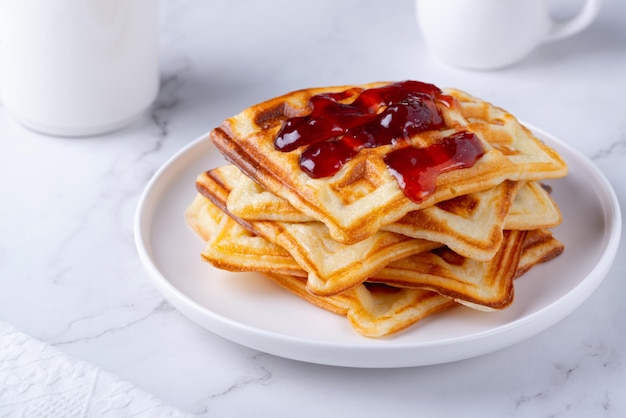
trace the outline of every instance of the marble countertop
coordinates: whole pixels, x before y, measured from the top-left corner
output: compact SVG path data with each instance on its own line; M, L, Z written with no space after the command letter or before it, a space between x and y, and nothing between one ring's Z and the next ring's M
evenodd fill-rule
M162 2L162 82L159 96L147 116L135 124L115 133L91 138L71 139L38 135L17 124L0 108L0 321L63 352L89 363L137 387L182 412L202 416L294 416L455 416L478 417L575 416L614 417L626 415L626 307L622 295L626 293L626 254L623 242L605 280L583 305L551 328L518 344L484 356L446 364L400 369L358 369L316 365L276 357L232 343L201 328L174 308L153 285L136 255L132 220L141 193L155 171L178 150L248 105L297 88L388 80L416 79L463 89L506 108L521 119L551 132L591 159L612 183L622 207L626 207L626 30L626 8L622 0L606 0L597 20L584 32L566 40L542 46L520 64L497 72L471 72L448 67L430 56L415 22L413 1L380 2L351 0L306 2L272 1L195 1L171 0ZM562 1L556 13L570 14L569 4Z

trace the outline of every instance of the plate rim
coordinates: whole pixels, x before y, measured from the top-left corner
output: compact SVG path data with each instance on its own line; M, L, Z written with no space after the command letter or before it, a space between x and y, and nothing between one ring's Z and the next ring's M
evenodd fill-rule
M156 212L152 200L163 194L167 187L183 169L179 169L166 182L162 181L167 172L184 159L198 159L192 151L203 146L214 147L209 140L209 133L203 134L173 154L153 175L142 192L135 211L133 229L136 249L140 260L152 282L166 299L187 317L212 333L247 347L282 357L305 362L335 366L366 368L384 368L420 366L445 363L483 355L518 343L554 325L572 313L595 291L610 269L617 253L621 236L622 223L620 207L615 191L606 177L592 161L570 145L544 130L526 122L521 122L541 140L551 142L550 146L563 149L593 174L593 181L602 187L595 192L604 212L603 216L606 223L602 234L606 241L604 251L591 270L580 282L561 297L535 312L489 329L462 336L421 342L407 342L384 346L384 339L377 344L340 343L308 339L259 328L222 315L194 300L176 287L159 269L153 257L150 241L150 226ZM501 334L517 330L516 336L505 341L497 341ZM403 356L380 356L380 350L390 353L414 354L407 359ZM570 300L567 309L555 309L554 305L566 299ZM425 350L434 351L427 356L414 355ZM489 350L477 342L489 343ZM361 356L352 356L356 349Z

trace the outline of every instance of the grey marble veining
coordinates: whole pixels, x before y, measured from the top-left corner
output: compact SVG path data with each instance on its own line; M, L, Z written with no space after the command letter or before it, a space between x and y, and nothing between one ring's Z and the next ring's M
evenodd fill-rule
M233 343L204 330L175 309L152 284L137 257L133 235L134 214L139 197L151 176L177 151L248 105L299 87L413 78L465 89L507 108L524 120L555 134L594 162L612 183L623 208L626 203L626 106L622 104L626 86L626 20L621 0L606 0L598 19L588 30L568 40L544 46L519 65L497 72L468 72L447 67L431 56L419 35L411 0L389 3L349 0L301 3L285 1L176 1L162 1L161 50L161 86L158 98L142 120L119 132L95 138L71 139L45 137L22 128L0 110L0 321L123 379L186 413L210 417L261 415L313 417L327 416L614 417L626 416L626 308L621 295L626 294L626 252L622 243L613 266L596 292L571 315L540 334L492 354L453 363L405 369L354 369L315 365L275 357Z

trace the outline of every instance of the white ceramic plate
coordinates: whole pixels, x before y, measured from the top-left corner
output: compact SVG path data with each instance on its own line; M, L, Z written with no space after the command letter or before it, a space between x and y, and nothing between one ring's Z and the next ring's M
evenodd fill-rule
M550 327L573 311L594 291L609 270L617 251L621 230L621 216L615 193L601 172L585 157L549 134L534 128L536 135L558 151L568 163L570 171L566 178L548 182L553 186L553 196L562 209L564 222L553 232L567 246L563 255L548 263L536 267L516 283L516 296L513 306L503 311L488 314L463 307L428 318L396 336L380 339L364 338L353 331L345 318L319 309L291 295L260 275L253 273L232 273L219 270L199 260L203 244L185 224L183 214L195 195L194 179L203 171L225 163L206 135L192 143L173 157L155 174L141 197L136 213L135 234L139 256L156 286L171 303L191 319L212 332L240 344L278 356L320 364L371 368L415 366L448 362L485 354L514 344Z

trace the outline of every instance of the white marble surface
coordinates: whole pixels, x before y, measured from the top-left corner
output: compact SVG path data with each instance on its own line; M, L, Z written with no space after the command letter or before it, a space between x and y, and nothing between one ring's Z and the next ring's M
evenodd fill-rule
M469 72L450 68L432 58L424 46L414 19L413 2L406 0L391 2L347 0L306 2L165 0L162 4L162 85L160 94L149 115L131 127L106 136L78 139L48 137L31 132L13 122L0 107L0 320L18 330L128 382L181 411L202 416L333 416L458 416L481 417L572 416L617 417L626 415L626 305L623 301L626 290L626 252L622 243L613 267L597 291L569 317L544 332L510 348L470 360L420 368L366 370L321 366L283 359L242 347L207 332L176 311L153 286L137 258L133 240L133 215L141 191L159 166L186 144L250 104L299 87L411 78L461 88L498 104L520 117L564 139L591 159L611 181L622 206L626 208L626 30L626 1L606 0L597 21L585 32L560 42L544 46L519 65L496 72ZM555 12L569 15L574 4L560 0Z

